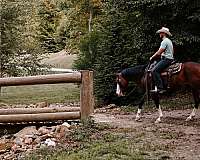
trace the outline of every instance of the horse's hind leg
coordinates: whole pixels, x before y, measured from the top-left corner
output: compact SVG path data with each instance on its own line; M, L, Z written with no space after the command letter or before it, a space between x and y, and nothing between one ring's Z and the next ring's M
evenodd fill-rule
M190 121L195 115L196 113L196 109L197 111L200 101L200 91L196 90L193 89L192 92L195 104L193 109L189 117L187 117L186 121Z
M161 121L161 117L162 119L163 115L160 105L160 99L158 94L155 94L153 97L153 99L157 109L158 109L159 116L156 120L155 123L160 123Z

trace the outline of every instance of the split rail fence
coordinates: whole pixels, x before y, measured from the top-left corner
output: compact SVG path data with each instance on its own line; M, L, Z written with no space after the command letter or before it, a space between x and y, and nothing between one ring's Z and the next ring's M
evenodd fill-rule
M87 119L94 111L94 107L93 84L93 73L94 72L85 70L83 71L71 73L56 74L46 75L31 76L23 77L14 77L0 78L0 87L10 86L31 85L46 84L69 83L79 83L81 84L80 95L80 107L74 107L40 108L16 108L4 109L0 109L0 123L7 123L30 122L42 122L47 121L64 120Z

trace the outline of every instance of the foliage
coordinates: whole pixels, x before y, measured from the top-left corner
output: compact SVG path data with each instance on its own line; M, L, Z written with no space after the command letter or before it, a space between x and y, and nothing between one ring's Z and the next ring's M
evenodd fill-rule
M1 34L0 65L0 69L1 77L5 75L13 75L13 76L25 74L35 74L38 72L38 68L41 66L40 61L42 58L42 54L44 53L40 47L37 37L37 24L35 6L32 0L27 2L14 0L13 1L3 0L1 4L2 4L1 13Z
M173 35L171 38L174 44L175 52L175 56L177 60L182 61L192 60L195 61L200 62L200 36L199 32L200 20L200 8L199 1L181 0L140 0L109 0L104 3L103 15L99 19L101 24L96 25L93 32L87 37L92 37L94 38L82 41L84 45L80 47L81 52L77 65L79 68L90 69L92 68L95 72L95 94L100 101L107 99L115 100L115 73L125 64L130 67L135 65L147 63L150 56L159 48L160 40L158 36L154 33L163 26L169 27ZM97 46L93 47L95 55L90 56L89 50L84 48L88 45L89 47L92 43ZM138 92L132 95L131 101L138 99ZM101 21L102 17L103 21Z
M60 42L58 40L56 36L56 32L57 28L58 27L60 22L59 22L62 16L61 13L54 2L50 0L43 0L41 3L38 14L40 18L40 40L42 44L43 49L47 52L49 53L58 51L62 49L63 48L62 43L59 45Z

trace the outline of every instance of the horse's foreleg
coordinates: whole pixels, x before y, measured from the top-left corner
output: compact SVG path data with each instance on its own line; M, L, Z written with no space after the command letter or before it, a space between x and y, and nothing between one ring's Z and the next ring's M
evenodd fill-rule
M186 121L189 121L193 119L191 118L194 118L196 114L196 109L197 111L200 101L200 92L196 90L193 90L192 92L195 104L195 105L189 117L187 117Z
M196 114L196 108L194 108L191 113L189 117L187 117L186 121L188 121L192 120L193 116L194 118Z
M158 108L158 113L159 115L155 122L156 123L160 123L161 121L161 117L162 119L163 115L160 104L160 100L159 95L155 95L153 99L155 103L157 110Z
M158 110L159 116L156 120L155 123L160 123L161 121L162 116L163 118L163 114L160 106L159 104Z
M144 103L144 97L139 104L138 110L136 116L135 120L137 121L140 120L141 116L141 113L142 107Z

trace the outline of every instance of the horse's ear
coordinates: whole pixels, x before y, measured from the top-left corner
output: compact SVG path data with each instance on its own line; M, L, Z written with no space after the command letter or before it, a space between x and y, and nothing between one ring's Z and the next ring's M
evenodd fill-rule
M128 68L128 64L127 63L123 63L121 66L121 68L122 70Z
M121 73L119 72L115 74L117 77L121 75Z

